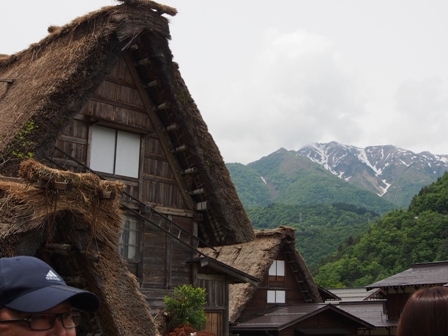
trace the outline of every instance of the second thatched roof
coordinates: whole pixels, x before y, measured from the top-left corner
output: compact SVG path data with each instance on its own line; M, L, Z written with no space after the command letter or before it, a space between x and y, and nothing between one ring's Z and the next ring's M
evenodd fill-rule
M217 247L215 252L211 249L201 249L206 255L215 258L221 262L238 269L254 277L262 280L268 275L268 271L272 263L282 248L292 249L294 253L294 258L299 268L306 285L312 296L314 302L322 302L318 289L307 267L305 262L298 251L294 248L294 229L282 226L277 229L255 231L255 240L247 243ZM229 319L230 323L234 323L239 317L242 312L257 290L257 286L246 283L230 285L230 295Z

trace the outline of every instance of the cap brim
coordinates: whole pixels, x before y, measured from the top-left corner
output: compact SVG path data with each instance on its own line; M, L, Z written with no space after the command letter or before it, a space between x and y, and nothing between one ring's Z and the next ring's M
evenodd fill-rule
M56 306L65 301L69 301L73 308L89 312L93 312L99 309L99 301L96 295L90 292L69 286L57 285L45 287L23 295L5 305L5 307L24 312L34 313L46 311Z

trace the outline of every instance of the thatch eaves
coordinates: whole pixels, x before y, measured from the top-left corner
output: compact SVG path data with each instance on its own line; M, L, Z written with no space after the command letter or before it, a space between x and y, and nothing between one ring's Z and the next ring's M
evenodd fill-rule
M4 175L14 175L22 158L32 156L40 161L53 146L60 133L82 109L106 76L122 57L126 57L134 64L142 86L152 77L158 78L159 88L145 88L154 102L154 110L163 104L167 109L166 114L160 114L161 128L176 123L182 132L183 145L189 147L188 160L179 158L180 164L187 168L194 167L206 192L208 214L200 226L200 236L211 245L220 245L246 242L254 239L252 226L239 199L221 155L207 127L182 78L168 46L169 32L168 19L159 14L167 13L174 16L176 10L150 1L136 1L134 5L128 4L107 7L79 18L62 27L52 27L51 32L46 38L23 51L8 57L0 57L0 78L7 78L13 81L0 83L0 173ZM132 50L131 46L137 44L139 49ZM144 63L145 59L150 59L149 64Z
M140 292L137 280L126 268L126 263L118 253L119 233L121 229L121 213L118 200L124 186L119 182L103 181L93 174L76 174L69 172L64 172L46 167L33 160L23 162L19 174L21 178L0 178L0 258L21 255L37 256L52 265L68 284L94 292L100 299L100 308L93 318L83 318L82 331L100 331L108 335L156 335L156 327L146 300Z
M282 226L277 229L255 231L255 239L251 242L226 246L217 247L215 251L211 249L201 249L202 252L210 257L215 258L221 262L238 269L256 278L263 280L268 274L269 268L281 249L293 250L294 256L302 276L303 280L306 284L312 296L314 302L318 303L322 301L315 283L308 269L304 260L294 246L295 239L294 234L294 229ZM229 322L233 323L237 320L249 301L251 300L257 289L255 285L246 283L230 285Z

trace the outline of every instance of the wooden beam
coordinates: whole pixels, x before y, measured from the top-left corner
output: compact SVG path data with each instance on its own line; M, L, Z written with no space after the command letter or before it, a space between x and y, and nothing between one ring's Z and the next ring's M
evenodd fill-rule
M153 206L153 209L160 213L167 215L178 216L178 217L197 218L197 214L195 212L188 210L172 208L157 206Z
M198 172L198 169L196 167L193 167L180 171L180 174L183 175L194 174Z
M154 80L146 84L146 87L153 87L160 86L160 81L156 79L157 80Z
M177 181L176 180L163 177L149 174L140 174L143 176L143 180L145 181L149 181L167 184L172 185L177 185Z
M205 188L198 188L200 189L196 189L189 192L190 195L198 195L205 194Z
M135 83L132 82L132 83L125 80L107 75L104 79L105 81L123 86L130 88L135 89Z
M181 127L176 123L174 123L170 125L163 129L163 131L172 131L177 130Z
M51 244L46 244L44 251L51 253L55 253L61 255L68 256L72 256L76 253L75 252L72 245L68 244L49 243Z
M105 104L117 107L136 112L141 113L146 113L146 109L124 103L114 100L99 96L92 96L90 99L93 101L99 102Z
M159 105L158 105L156 109L159 110L166 110L170 107L168 102L165 102L163 103Z
M163 125L153 109L154 104L142 84L141 80L133 63L131 56L128 52L124 52L123 58L131 76L135 83L149 118L156 131L163 150L171 167L173 174L180 188L180 192L188 208L191 210L195 210L195 204L190 195L186 192L187 188L185 183L180 173L181 169L177 160L171 152L170 152L166 133L162 131Z
M72 184L68 182L64 182L52 181L49 183L47 183L39 185L39 188L44 189L56 190L61 191L68 191L72 190Z
M171 150L172 153L176 153L185 151L189 148L185 145L181 145L181 146L175 148Z
M0 176L0 181L10 182L19 183L24 183L24 181L23 180L19 178L11 177Z
M103 199L114 200L116 197L116 193L112 191L103 190L99 192L99 199Z
M197 203L196 208L197 211L205 211L209 208L207 206L207 201L205 201Z

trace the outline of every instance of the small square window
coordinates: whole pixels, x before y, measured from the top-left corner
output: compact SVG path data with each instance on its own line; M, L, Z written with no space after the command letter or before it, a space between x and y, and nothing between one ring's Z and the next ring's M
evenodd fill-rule
M137 178L138 176L140 153L140 135L105 127L97 126L91 126L92 133L90 161L90 168L97 171L102 172Z
M268 290L267 293L267 303L286 303L286 298L285 296L286 294L284 290Z
M269 303L273 303L277 302L274 300L276 300L275 291L273 290L268 290L267 293L267 302Z
M269 275L272 276L285 276L285 262L282 260L274 260L269 270Z
M276 293L276 303L283 303L287 302L285 300L285 291L281 290L277 290Z

